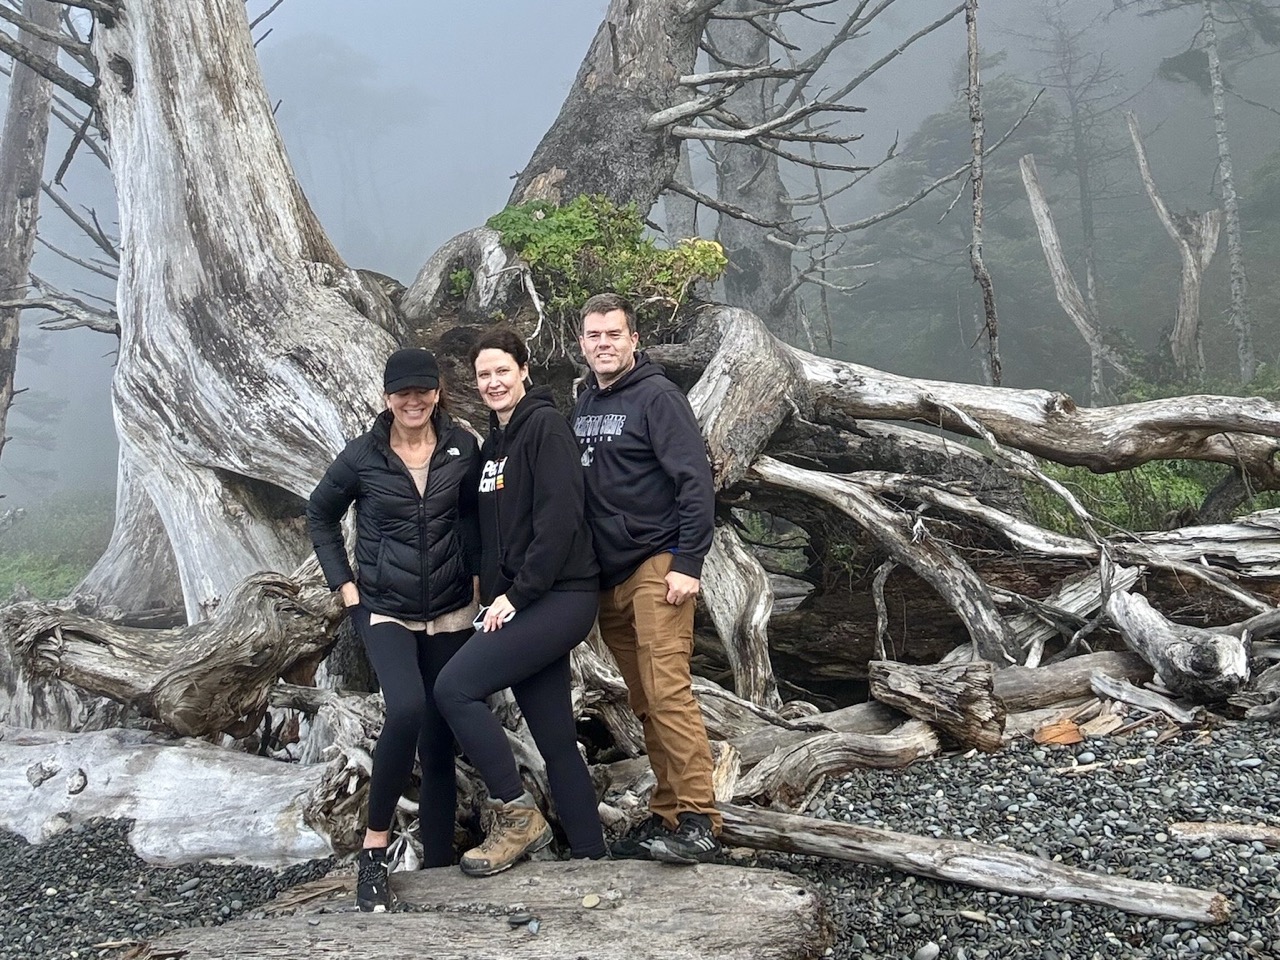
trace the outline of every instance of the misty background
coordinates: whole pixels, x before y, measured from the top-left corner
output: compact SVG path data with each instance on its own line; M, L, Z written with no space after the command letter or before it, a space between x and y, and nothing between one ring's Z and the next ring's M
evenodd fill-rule
M392 0L357 6L338 0L286 0L258 30L260 60L288 152L311 203L347 262L409 282L436 246L500 210L520 169L555 116L608 4L603 0L476 0L465 5ZM967 265L968 193L937 223L964 181L956 181L903 219L851 238L845 255L866 286L832 298L832 354L909 375L979 380L969 315L973 288ZM114 338L84 331L43 333L29 312L23 326L12 434L0 468L3 507L30 506L55 493L114 489L116 447L110 407ZM1088 353L1055 301L1016 171L1019 155L1036 151L1064 243L1078 243L1078 220L1052 160L1054 96L1050 90L1015 137L988 164L988 265L995 276L1007 385L1065 389L1087 403ZM846 121L864 135L852 148L858 162L876 163L897 140L899 158L833 202L833 212L850 219L874 213L966 159L968 122L963 96L964 22L960 16L916 45L860 88L851 101L867 108ZM1138 113L1156 179L1171 209L1215 207L1216 152L1210 100L1193 86L1156 77L1160 61L1187 49L1199 23L1198 9L1153 18L1115 9L1112 0L1074 0L1067 9L1081 24L1101 15L1085 42L1115 70L1112 101ZM1109 321L1149 351L1172 320L1178 273L1177 256L1141 189L1127 138L1119 139L1100 216ZM988 143L1001 136L1034 95L1047 64L1031 38L1041 29L1042 0L984 0L980 10ZM1244 203L1276 155L1280 114L1231 100L1236 177ZM866 36L839 51L840 67L854 73L953 5L934 0L893 6ZM83 150L65 178L67 198L94 211L110 231L115 221L110 176ZM1225 241L1205 281L1205 351L1220 361L1235 348L1221 316L1227 302ZM1277 108L1276 59L1267 50L1231 72L1240 93ZM1260 357L1274 357L1274 300L1266 300L1269 264L1256 246L1251 256ZM65 289L111 298L110 287L40 248L33 269ZM93 255L83 237L52 204L42 200L41 234L82 256ZM60 164L71 134L55 122L50 129L49 173ZM713 177L694 146L697 187L714 194ZM716 215L704 209L699 216L700 233L714 236ZM253 0L250 17L267 9L267 0ZM1245 206L1245 231L1260 232ZM1115 137L1123 134L1121 114L1114 112ZM798 177L794 193L812 189Z

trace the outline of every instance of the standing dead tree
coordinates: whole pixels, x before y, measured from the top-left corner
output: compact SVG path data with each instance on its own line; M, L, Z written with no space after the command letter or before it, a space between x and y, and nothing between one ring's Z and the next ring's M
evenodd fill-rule
M984 121L981 102L980 60L977 22L978 0L966 0L965 10L968 72L967 100L972 131L972 157L970 175L972 198L972 230L969 251L974 279L981 289L984 311L983 333L987 342L987 370L990 383L997 386L1001 384L1002 374L999 347L998 320L993 280L983 258L983 224L984 210L983 197Z
M1104 374L1108 367L1122 376L1128 376L1130 371L1118 353L1106 343L1096 312L1096 298L1082 293L1069 267L1047 198L1041 185L1033 155L1026 155L1020 159L1019 166L1042 248L1059 303L1079 332L1090 352L1090 399L1095 403L1108 394ZM1093 285L1089 278L1094 268L1086 259L1086 289Z
M25 64L17 64L13 70L3 128L0 134L0 316L0 455L7 441L7 417L15 395L15 373L19 343L19 324L25 304L36 234L40 192L47 145L52 82ZM56 59L57 43L48 37L57 30L59 8L48 0L25 0L20 19L25 24L16 41L44 60Z
M1135 115L1129 112L1126 117L1143 185L1161 223L1178 248L1181 262L1181 278L1175 320L1168 339L1174 362L1181 376L1190 382L1203 380L1205 369L1200 324L1200 300L1203 276L1216 250L1222 219L1221 211L1216 209L1200 214L1192 211L1182 214L1171 213L1161 198L1148 162Z

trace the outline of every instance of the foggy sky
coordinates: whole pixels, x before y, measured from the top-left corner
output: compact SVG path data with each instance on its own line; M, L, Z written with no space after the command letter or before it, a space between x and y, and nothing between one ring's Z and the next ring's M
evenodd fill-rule
M516 174L553 120L607 5L606 0L475 0L465 3L383 0L371 5L344 0L287 0L259 30L272 29L258 49L270 95L281 103L276 117L301 184L340 251L353 266L379 270L407 283L436 246L502 208ZM43 449L18 436L0 459L0 489L6 506L22 505L54 487L30 471L43 468L57 472L57 486L113 486L115 473L115 443L109 400L113 339L83 332L41 334L25 323L19 363L19 385L34 388L17 406L65 402L53 449ZM1163 168L1212 169L1212 126L1199 122L1188 136L1183 127L1208 114L1208 102L1150 77L1159 58L1179 51L1189 32L1170 18L1138 22L1130 16L1106 33L1147 128L1155 130L1148 146ZM898 133L904 141L924 117L956 101L951 79L964 51L963 18L957 18L859 89L855 102L866 106L864 140L855 146L858 160L877 161ZM841 54L853 71L950 6L954 0L912 0L891 9L868 35ZM1030 76L1024 45L1001 28L1025 27L1026 0L983 0L983 48L1009 51L1010 62ZM67 179L77 203L95 206L106 223L114 220L109 177L83 152ZM111 295L46 252L39 253L35 268L61 283ZM42 206L42 229L57 242L83 250L83 243L47 200ZM848 203L858 210L877 210L883 201L868 189L850 193ZM68 133L54 125L49 154L51 171L61 161ZM1259 141L1251 157L1274 147L1274 137ZM268 0L252 0L251 16L266 8ZM1191 186L1203 199L1207 176ZM18 430L27 426L16 413L10 423ZM1110 0L1077 0L1110 8Z

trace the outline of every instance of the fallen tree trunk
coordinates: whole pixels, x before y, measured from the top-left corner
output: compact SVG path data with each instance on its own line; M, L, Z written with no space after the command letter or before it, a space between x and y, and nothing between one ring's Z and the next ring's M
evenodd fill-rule
M183 956L186 960L230 960L234 958L278 956L373 960L405 957L406 945L426 945L432 960L517 960L565 960L584 956L601 960L808 960L822 956L832 941L832 930L818 893L802 879L777 871L702 865L676 871L630 861L534 862L478 882L449 867L391 874L391 886L396 898L414 909L373 918L322 909L318 913L239 922L215 928L174 933L149 944L149 957ZM354 893L354 877L343 884L321 881L328 896L349 902ZM524 923L507 921L518 912Z
M308 572L315 562L311 561L293 578L267 572L250 577L237 587L211 618L186 627L158 630L123 627L34 600L12 605L0 612L0 630L9 642L15 667L36 679L55 678L126 705L184 735L202 736L226 732L246 734L263 715L271 687L291 670L313 668L330 648L343 613L324 583Z
M788 853L825 857L895 869L918 875L1027 897L1104 905L1135 914L1214 924L1224 923L1230 916L1230 901L1222 894L1089 872L995 846L951 840L936 840L885 830L720 804L724 822L723 837L727 842Z
M964 747L973 747L990 752L999 750L1003 743L1005 708L994 695L993 670L989 662L950 663L927 666L915 666L886 661L873 661L868 667L873 698L920 720L937 726Z
M73 735L0 727L0 825L37 844L91 817L132 819L130 843L143 860L162 865L221 858L272 868L331 854L330 841L305 817L305 798L324 773L324 765L300 766L234 752L196 740L170 741L146 732L120 729Z

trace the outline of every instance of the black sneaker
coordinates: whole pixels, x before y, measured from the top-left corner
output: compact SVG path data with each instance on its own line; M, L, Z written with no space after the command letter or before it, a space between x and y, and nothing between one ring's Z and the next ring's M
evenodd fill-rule
M390 906L390 895L388 877L388 866L385 848L367 848L361 851L358 859L357 904L362 912L387 912Z
M652 814L636 825L626 834L612 844L609 851L614 859L630 859L649 860L654 859L650 849L657 839L664 836L672 836L662 817L656 814Z
M676 830L655 839L650 848L651 858L667 863L685 865L715 861L719 856L722 848L713 832L710 818L703 814L685 812L678 815L679 824Z

